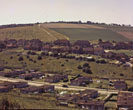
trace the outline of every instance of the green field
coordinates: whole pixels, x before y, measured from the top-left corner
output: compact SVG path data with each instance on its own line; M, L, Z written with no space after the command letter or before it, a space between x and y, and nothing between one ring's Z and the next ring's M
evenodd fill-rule
M70 41L75 42L73 41L80 40L97 40L101 38L102 39L108 41L106 40L117 41L126 41L130 40L121 35L109 29L100 29L84 28L51 28L54 30L57 32L58 32L67 36L70 38Z
M76 68L80 65L82 66L86 61L77 60L73 59L57 58L48 56L42 56L42 60L37 60L39 52L37 55L29 55L30 58L27 58L27 51L26 51L22 49L11 49L13 50L9 50L1 52L0 53L0 66L2 66L10 68L22 68L28 70L32 69L36 69L43 72L56 72L60 74L60 73L72 75L76 75L79 74L85 76L91 76L96 77L94 76L100 77L117 78L133 78L132 71L132 69L130 68L126 68L122 66L118 66L113 64L106 63L108 64L99 64L95 62L88 62L91 68L91 70L93 74L88 74L82 71L82 69L80 69ZM22 56L24 60L22 61L18 61L18 60L20 56ZM31 59L32 59L32 61L28 60ZM123 76L120 75L123 74ZM12 55L12 59L11 57Z
M34 26L30 26L18 27L10 28L0 29L0 40L7 39L5 38L12 39L24 39L28 40L35 39L39 39L46 42L50 42L58 39L67 39L67 37L61 34L47 28L40 27L36 25Z
M100 39L100 38L107 41L107 40L116 41L126 41L133 40L133 36L132 38L133 32L133 28L131 27L121 27L115 26L97 25L89 25L85 24L80 25L72 24L43 24L39 25L29 26L17 27L0 29L0 39L2 40L7 38L10 39L12 38L17 39L25 39L29 40L34 39L39 39L46 42L50 42L59 39L70 39L71 42L73 42L77 40L89 40L94 41Z

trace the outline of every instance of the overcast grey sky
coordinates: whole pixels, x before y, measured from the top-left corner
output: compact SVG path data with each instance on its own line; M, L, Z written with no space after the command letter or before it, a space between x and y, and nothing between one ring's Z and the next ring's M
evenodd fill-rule
M86 21L88 20L96 22L114 23L127 24L132 24L133 26L133 0L0 0L0 24L4 24L21 23L30 23L50 21L70 21L79 20Z

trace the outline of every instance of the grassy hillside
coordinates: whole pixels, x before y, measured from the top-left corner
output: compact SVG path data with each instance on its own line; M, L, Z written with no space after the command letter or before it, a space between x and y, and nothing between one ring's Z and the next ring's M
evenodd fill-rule
M40 39L40 40L48 42L53 41L57 39L63 39L67 38L67 37L61 34L47 28L45 28L35 25L37 26L28 26L20 27L10 28L0 29L0 39L10 38L21 39L29 39L27 40L34 39Z
M109 29L122 35L127 38L131 40L133 40L133 27L129 27L119 26L111 26L101 25L100 26L104 28ZM99 26L99 25L95 25L95 26Z
M80 39L85 40L98 40L100 38L104 40L109 40L122 41L126 41L129 39L125 37L124 36L113 31L109 29L98 29L94 28L96 29L92 28L51 28L54 30L57 32L58 32L67 36L71 39L69 40L72 41L72 42L78 40L82 40Z
M73 42L77 40L97 40L100 38L104 40L109 40L122 41L133 40L133 28L129 27L111 26L101 25L97 25L79 24L74 24L56 23L49 23L47 24L42 24L31 26L16 27L12 28L8 28L0 29L0 39L10 38L21 39L39 39L43 41L50 42L59 39L69 39Z
M44 72L49 71L73 75L75 75L79 74L85 76L96 76L114 78L133 78L132 72L131 68L125 68L122 66L119 67L119 66L107 63L108 64L99 64L95 62L88 62L90 66L93 73L94 74L88 74L82 71L82 69L80 69L76 68L80 65L82 66L87 61L83 61L72 59L58 58L47 56L42 56L42 60L38 60L38 55L28 55L31 58L27 58L27 52L26 50L21 49L17 48L19 49L13 49L4 51L0 53L0 66L2 66L10 68L23 68L27 70L34 69L39 70ZM18 61L18 60L21 55L23 57L23 61ZM125 75L123 76L119 75L122 73ZM100 59L99 57L95 59ZM37 53L40 54L40 52Z
M42 27L49 28L88 28L101 29L106 29L103 27L94 25L82 24L74 24L66 23L68 24L64 23L50 23L46 24L41 24Z

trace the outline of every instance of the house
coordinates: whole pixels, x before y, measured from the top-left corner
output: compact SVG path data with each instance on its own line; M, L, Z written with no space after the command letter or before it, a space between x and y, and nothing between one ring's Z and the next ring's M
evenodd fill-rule
M19 75L19 78L27 80L32 80L33 76L31 74L25 73L27 74L23 74Z
M126 54L122 53L118 53L115 55L115 59L119 61L124 63L130 60L129 59L129 58Z
M11 40L6 40L6 47L9 48L17 48L18 47L17 42L17 40L13 39L9 39Z
M6 72L4 74L5 77L10 77L14 78L20 75L20 74L24 74L26 72L22 70L14 70L16 71Z
M54 45L56 46L51 47L51 51L53 52L62 53L66 52L70 52L70 47L68 46L60 46Z
M7 81L0 83L0 86L5 86L9 88L9 89L13 89L14 87L14 85L10 82L5 82Z
M111 60L115 59L115 57L116 53L112 52L105 52L102 56L102 57L110 59L113 59Z
M1 86L0 84L0 93L3 92L9 92L11 89L7 86Z
M88 100L90 98L94 98L98 97L98 91L96 90L91 89L87 89L85 90L80 92L80 96L82 100Z
M4 41L0 41L0 48L1 50L6 48L6 43Z
M4 69L4 67L0 67L0 71L3 71Z
M130 49L131 46L127 43L125 42L117 42L114 47L114 49L118 49L116 50L123 49Z
M44 45L42 47L42 51L46 51L47 52L51 51L51 45L49 44Z
M35 50L40 51L42 47L43 44L42 41L41 41L38 39L33 39L28 41L27 41L25 45L24 44L24 49L27 50Z
M83 54L94 54L94 48L92 47L86 47L88 48L83 48L82 52L83 50Z
M133 110L133 92L127 92L121 91L118 93L117 102L117 106L118 110Z
M68 106L70 104L75 104L75 103L79 98L79 96L75 94L74 95L68 94L66 94L62 96L58 96L57 98L57 102L58 100L59 105Z
M83 49L78 45L75 45L71 47L71 52L74 53L78 54L82 54Z
M74 44L74 46L80 46L82 48L86 48L90 46L90 42L87 40L77 40Z
M23 46L29 41L24 39L20 39L17 41L17 45L19 46Z
M111 42L107 41L103 42L104 41L98 43L99 46L104 48L105 49L113 49L114 46L113 45Z
M42 86L32 86L25 88L20 89L21 92L26 94L29 93L35 93L33 94L39 93L50 92L54 92L54 90L55 90L53 85L44 85Z
M104 103L106 102L102 101L98 100L98 101L89 100L87 101L83 100L79 100L76 102L76 106L83 109L92 110L104 110Z
M7 72L3 73L4 77L9 77L14 78L18 76L20 74L15 72L11 71L13 72Z
M59 39L55 41L54 40L54 45L63 46L70 46L71 45L69 40L65 39Z
M53 76L52 76L45 78L45 82L53 83L57 83L58 82L61 80L68 79L68 76L66 75L55 75Z
M101 47L97 46L99 47L94 47L94 55L99 55L100 56L104 54L105 53L103 47Z
M29 87L28 87L20 89L20 92L25 94L32 93L34 94L43 93L43 89L44 88L35 86L31 86Z
M75 86L84 86L90 83L92 83L92 78L88 77L80 77L74 80L71 80L71 81L70 85Z
M11 84L15 87L13 88L24 88L29 86L27 82L14 82Z
M43 88L43 92L47 93L48 92L54 92L55 90L55 89L54 85L44 85Z
M34 78L39 78L45 75L43 74L45 73L37 72L31 72L33 73L28 73L19 75L19 78L27 80L32 80Z
M127 85L125 81L114 81L113 84L115 89L122 90L126 90L127 89Z

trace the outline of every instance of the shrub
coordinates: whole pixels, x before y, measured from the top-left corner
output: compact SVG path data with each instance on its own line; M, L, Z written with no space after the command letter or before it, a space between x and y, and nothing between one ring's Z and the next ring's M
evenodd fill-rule
M89 68L85 68L84 67L83 72L90 74L92 74L92 72Z
M11 56L10 59L13 59L13 56Z
M83 66L84 67L88 67L90 65L88 63L84 63Z
M33 61L34 60L30 58L29 61Z
M31 58L28 56L27 54L27 58Z
M65 64L61 64L62 68L64 65Z
M31 52L31 55L36 55L36 52Z
M18 59L19 61L23 61L23 57L21 55Z
M27 54L31 54L31 51L28 51Z
M32 61L35 63L36 63L36 61Z
M42 60L42 57L40 56L39 55L37 59L39 60Z
M80 65L76 68L81 69L82 69L82 66Z
M47 54L45 52L41 52L41 56L45 56Z
M122 74L121 72L120 76L124 76L123 72Z

